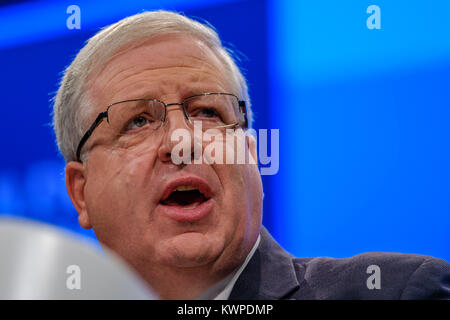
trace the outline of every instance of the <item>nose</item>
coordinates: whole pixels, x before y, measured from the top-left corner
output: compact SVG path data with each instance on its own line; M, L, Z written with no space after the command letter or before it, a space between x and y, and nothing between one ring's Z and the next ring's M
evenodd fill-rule
M193 129L189 124L188 120L185 115L183 107L181 103L175 103L171 104L168 104L166 110L166 117L163 129L164 131L164 136L158 151L158 157L163 162L172 162L172 151L174 159L181 159L183 163L193 163L194 157L194 146L195 142Z

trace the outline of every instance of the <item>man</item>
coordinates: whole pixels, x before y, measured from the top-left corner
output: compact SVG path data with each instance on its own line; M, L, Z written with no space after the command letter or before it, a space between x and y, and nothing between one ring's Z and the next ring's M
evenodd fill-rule
M91 39L66 70L54 104L54 124L58 145L66 161L66 186L83 228L93 228L100 242L111 248L126 260L163 299L377 299L450 298L450 265L444 261L425 256L392 254L365 254L347 259L309 258L296 259L280 248L261 225L263 191L257 164L223 164L213 161L201 161L193 150L207 150L207 143L194 137L197 124L205 134L209 129L224 136L251 127L252 116L246 83L238 68L212 29L176 13L157 11L132 16L102 30ZM191 139L181 140L186 145L181 154L174 155L179 130L185 130ZM244 140L252 158L256 160L256 143L248 135ZM370 266L378 266L381 279L371 279L366 269ZM224 149L231 143L223 137ZM179 155L184 161L173 161Z

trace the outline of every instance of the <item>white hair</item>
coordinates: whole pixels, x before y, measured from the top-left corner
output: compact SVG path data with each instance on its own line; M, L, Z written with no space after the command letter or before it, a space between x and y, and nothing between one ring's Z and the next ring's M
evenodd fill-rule
M191 35L205 43L217 56L224 66L234 90L240 99L246 101L248 123L248 127L251 128L253 118L246 81L231 55L231 51L225 48L216 32L211 28L205 25L178 13L161 10L136 14L104 28L87 41L86 45L82 48L73 61L66 69L56 95L53 100L53 125L56 136L58 147L66 162L77 160L76 155L77 146L92 120L89 116L94 108L88 92L89 84L94 74L104 66L113 56L126 50L132 49L147 41L151 38L159 35L183 33Z

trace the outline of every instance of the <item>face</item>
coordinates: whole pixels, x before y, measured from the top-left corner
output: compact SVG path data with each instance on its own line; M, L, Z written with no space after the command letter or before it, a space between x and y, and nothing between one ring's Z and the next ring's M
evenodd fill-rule
M116 251L139 271L165 268L208 267L218 272L229 272L240 264L251 249L260 231L262 210L262 186L257 166L253 164L187 164L175 165L171 159L171 150L177 142L172 142L170 136L175 129L190 129L179 106L172 106L167 109L167 121L164 126L137 146L110 143L106 120L95 130L84 149L89 151L85 163L69 162L66 169L66 180L69 193L78 212L80 224L86 228L93 228L100 242ZM99 74L93 79L89 92L95 104L90 121L109 104L127 99L156 98L169 103L179 102L190 95L207 92L228 92L236 94L220 61L213 52L200 41L185 35L162 36L116 56L108 62ZM255 144L247 138L246 143L256 159ZM178 193L192 189L180 197L172 197L178 188Z

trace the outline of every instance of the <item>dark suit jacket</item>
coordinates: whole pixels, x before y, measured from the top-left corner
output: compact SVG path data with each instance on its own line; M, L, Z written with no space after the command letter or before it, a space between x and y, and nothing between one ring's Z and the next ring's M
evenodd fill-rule
M262 227L260 243L252 258L236 282L229 298L230 300L243 299L379 299L450 299L450 264L446 261L423 255L392 253L366 253L347 258L336 259L327 257L305 258L295 258L280 247L266 230ZM367 268L371 265L379 266L380 289L368 289L367 280L374 273L367 273Z

